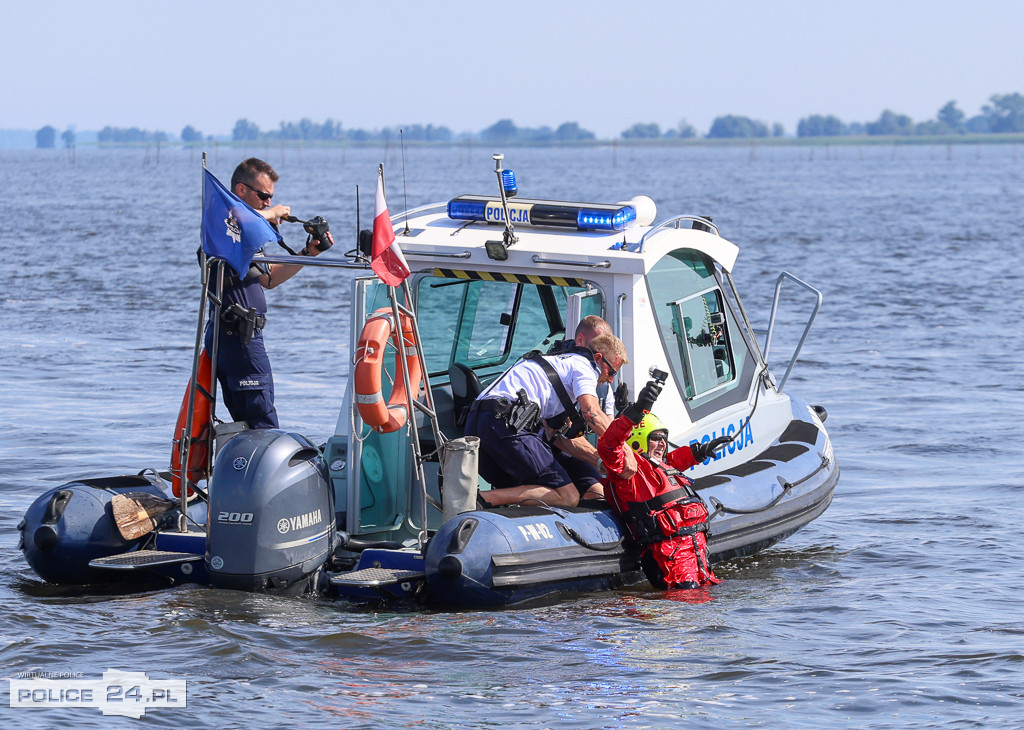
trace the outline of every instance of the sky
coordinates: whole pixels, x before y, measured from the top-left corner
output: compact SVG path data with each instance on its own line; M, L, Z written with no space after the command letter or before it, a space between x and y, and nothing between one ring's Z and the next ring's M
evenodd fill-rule
M657 123L665 131L685 120L703 134L717 116L733 114L782 125L792 135L801 117L833 113L845 122L875 120L886 108L923 122L951 99L970 118L994 95L1024 91L1024 4L1017 0L874 0L842 1L762 0L565 0L370 2L312 0L230 3L215 0L137 1L0 0L5 33L0 48L0 129L136 127L178 135L186 124L205 134L227 134L242 117L266 130L303 119L340 121L346 128L378 129L419 124L443 125L455 132L477 132L504 118L521 127L557 126L572 121L604 138L613 138L635 123Z

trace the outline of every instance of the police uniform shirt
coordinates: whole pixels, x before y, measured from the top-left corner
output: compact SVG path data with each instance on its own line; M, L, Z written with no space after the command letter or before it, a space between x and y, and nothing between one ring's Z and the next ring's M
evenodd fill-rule
M565 409L547 375L540 365L528 360L518 363L481 395L481 399L504 397L514 401L520 388L526 391L528 399L540 405L540 418L547 419L562 413ZM581 395L590 395L596 398L598 371L595 365L584 356L575 354L544 356L555 370L572 401L577 403Z
M225 288L223 294L225 308L235 303L246 309L255 309L256 313L266 315L268 308L265 290L258 280L261 273L265 273L266 264L259 263L255 258L253 264L242 280L229 267L225 273Z

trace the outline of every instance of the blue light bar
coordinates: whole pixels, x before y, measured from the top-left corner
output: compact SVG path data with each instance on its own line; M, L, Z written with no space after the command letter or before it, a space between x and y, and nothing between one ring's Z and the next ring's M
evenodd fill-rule
M463 198L456 198L449 201L447 205L447 211L449 218L457 220L484 220L484 218L487 203L483 200L470 200Z
M613 205L519 199L508 202L509 217L514 225L541 226L572 228L583 231L621 231L636 220L636 208L631 205L617 204ZM505 215L499 198L484 196L460 196L449 201L447 208L449 217L456 220L478 221L503 226Z
M623 206L614 211L600 210L589 208L580 210L577 216L577 227L582 230L601 230L618 231L622 230L630 223L636 220L636 209L631 206Z

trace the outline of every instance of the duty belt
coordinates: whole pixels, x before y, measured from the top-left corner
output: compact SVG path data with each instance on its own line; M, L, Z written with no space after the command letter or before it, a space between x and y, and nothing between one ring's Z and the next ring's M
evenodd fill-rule
M517 393L518 399L514 401L506 397L479 399L474 401L470 408L470 412L493 412L496 419L505 421L512 431L535 431L540 422L539 414L540 410L538 405L528 400L525 391L521 389Z

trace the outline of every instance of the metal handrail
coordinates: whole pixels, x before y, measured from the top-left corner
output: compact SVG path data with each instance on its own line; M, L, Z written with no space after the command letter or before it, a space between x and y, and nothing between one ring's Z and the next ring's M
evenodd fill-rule
M610 268L610 261L606 260L595 263L555 259L545 259L536 254L531 257L534 263L563 265L568 266L576 266L586 268Z
M391 218L393 227L396 222L401 222L403 227L407 227L407 220L409 216L417 215L432 211L436 209L444 209L447 211L448 202L434 202L412 209L395 214Z
M417 357L420 361L426 404L420 404L412 387L407 359L403 356L397 358L398 366L396 376L401 376L405 389L408 418L407 427L411 432L409 444L413 459L415 477L421 488L421 501L420 528L418 534L418 547L422 548L428 536L428 504L441 511L441 506L429 495L423 466L424 460L420 449L419 434L415 416L417 410L425 414L430 422L436 446L439 450L444 447L445 438L439 426L418 324L418 318L412 304L413 298L408 280L403 280L399 287L388 286L387 290L398 340L405 347L401 316L409 317L413 327L413 336ZM411 517L411 490L406 505L406 518ZM400 288L406 303L399 301L398 293ZM353 412L357 408L353 398Z
M820 309L822 301L822 295L819 290L788 272L784 271L780 275L776 283L764 351L764 361L768 361L769 354L782 285L785 279L789 279L803 288L815 294L816 298L815 305L809 317L799 341L794 351L784 376L777 387L780 392L784 387L792 371L796 361Z
M757 330L754 329L751 323L741 299L734 281L729 271L722 269L731 291L732 296L739 310L744 326L743 334L749 337L749 342L756 354L762 367L767 369L767 363L765 358L761 351L757 338ZM726 297L726 302L731 311L732 305ZM735 318L735 312L733 314Z
M711 228L716 236L720 237L720 233L716 225L710 220L704 217L684 214L670 218L659 223L650 229L642 236L638 245L638 253L643 253L645 241L661 230L673 224L677 230L679 227L679 222L686 221L697 222L704 226Z
M336 259L323 259L305 256L285 256L266 256L256 257L252 260L262 263L279 264L328 268L337 268L367 270L370 266L369 262L358 263Z
M437 257L442 258L465 259L471 258L472 255L470 251L465 251L458 253L446 253L420 250L403 247L403 253L412 256Z

